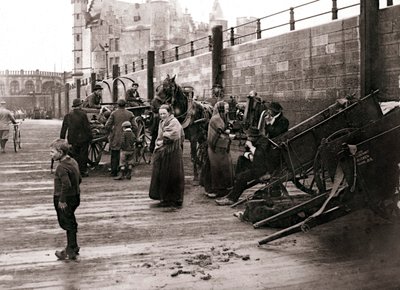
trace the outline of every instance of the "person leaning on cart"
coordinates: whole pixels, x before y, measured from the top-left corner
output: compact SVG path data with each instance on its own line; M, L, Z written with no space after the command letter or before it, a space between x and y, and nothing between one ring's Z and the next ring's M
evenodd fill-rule
M127 106L132 107L139 106L143 105L143 101L140 96L138 91L139 84L134 81L133 80L132 87L126 91L126 98Z
M101 108L102 92L103 88L98 84L97 83L94 87L92 94L88 95L84 102L82 106L85 108L92 108L99 109Z
M71 147L71 154L73 158L78 162L79 168L82 177L88 177L88 169L87 165L88 161L88 151L89 145L93 137L92 134L89 121L86 112L81 108L82 102L80 99L74 99L72 106L73 110L69 113L65 115L63 121L60 136L61 139L65 139L68 130L67 140Z
M234 187L228 195L215 201L219 205L230 205L236 202L247 187L248 182L259 178L267 173L270 173L279 166L280 159L277 150L271 150L270 138L274 138L287 131L289 127L289 121L283 116L282 107L278 102L272 102L267 105L267 110L263 112L260 118L259 127L251 127L248 133L248 140L246 143L247 151L243 156L239 156L236 168ZM279 184L276 188L272 189L280 190Z
M122 126L123 122L128 121L132 124L132 132L137 136L137 129L138 129L134 114L126 109L126 101L123 99L119 99L117 102L118 108L112 112L105 125L105 128L110 132L109 139L109 145L111 153L111 175L115 177L118 175L120 156L121 144L123 129L122 131Z
M5 146L8 140L9 136L9 122L11 122L15 125L17 123L12 114L9 110L4 107L6 103L4 100L0 101L0 132L1 148L1 152L5 154Z

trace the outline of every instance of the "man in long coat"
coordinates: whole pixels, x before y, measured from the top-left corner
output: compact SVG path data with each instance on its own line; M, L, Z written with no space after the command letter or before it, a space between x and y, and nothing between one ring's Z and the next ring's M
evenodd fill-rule
M79 99L74 99L72 106L73 110L64 117L60 134L60 139L65 139L68 130L67 139L68 143L72 145L71 149L72 157L77 161L82 177L87 177L88 175L87 165L88 159L88 151L89 145L92 139L92 134L89 121L86 112L81 109L82 101Z
M132 130L135 135L137 135L137 129L138 129L134 114L126 109L126 102L124 99L120 99L117 101L118 107L116 110L112 112L109 118L106 123L105 128L110 131L109 140L109 145L111 153L111 176L117 176L118 174L120 155L121 146L122 138L122 123L126 121L131 122L132 126Z
M1 152L5 154L5 146L8 140L9 136L9 122L12 122L13 124L17 124L11 112L11 111L8 110L3 106L7 103L4 101L0 101L0 132Z

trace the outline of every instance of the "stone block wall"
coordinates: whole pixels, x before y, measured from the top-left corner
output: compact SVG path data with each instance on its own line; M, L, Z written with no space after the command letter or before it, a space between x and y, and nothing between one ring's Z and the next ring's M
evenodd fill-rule
M265 101L277 101L282 104L292 126L317 113L333 103L338 98L351 94L360 95L360 50L359 17L351 17L306 29L294 31L278 36L249 42L224 49L222 65L224 90L226 96L238 96L241 101L245 101L248 94L251 90L256 90ZM379 14L379 42L382 61L382 73L377 73L377 77L381 77L381 87L382 95L389 99L399 99L400 73L400 5L380 10ZM208 52L200 55L161 65L156 65L154 72L154 89L160 84L167 74L171 76L176 75L176 82L182 86L194 86L195 94L201 100L209 97L211 92L211 62L212 54ZM140 84L139 91L142 97L147 98L147 69L126 75ZM119 83L119 95L124 96L123 89ZM129 87L131 83L127 80L123 81ZM106 92L103 97L107 99Z
M332 104L338 98L350 94L359 92L360 44L358 29L358 16L343 20L339 20L320 26L291 32L283 35L251 42L228 48L224 50L224 85L226 94L237 96L244 101L248 93L255 89L264 101L277 101L281 103L292 125L301 121Z
M400 100L400 5L399 5L380 10L379 16L379 40L378 38L382 58L381 77L380 81L381 87L382 97L389 100Z

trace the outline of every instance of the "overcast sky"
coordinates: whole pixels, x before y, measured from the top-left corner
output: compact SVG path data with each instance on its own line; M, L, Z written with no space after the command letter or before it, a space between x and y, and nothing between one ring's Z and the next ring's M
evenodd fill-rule
M28 70L38 69L44 71L69 71L72 67L72 5L70 0L3 0L0 6L0 70L17 70L21 69ZM234 26L236 17L250 16L262 17L287 8L312 1L311 0L219 0L225 17L229 21L228 26ZM187 8L192 15L195 21L203 21L208 22L208 17L214 0L178 0L181 4L183 9ZM320 7L330 8L332 0L321 0L311 6L314 13L318 13ZM359 0L338 0L338 7L344 6L348 3L357 3ZM124 0L128 2L144 2L141 0ZM386 4L386 0L380 0L381 6ZM400 4L400 0L394 0L394 4ZM354 15L357 11L349 13Z

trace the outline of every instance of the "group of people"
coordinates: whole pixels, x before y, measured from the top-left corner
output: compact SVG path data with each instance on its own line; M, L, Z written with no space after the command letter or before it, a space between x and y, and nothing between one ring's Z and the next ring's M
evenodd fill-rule
M202 171L202 183L209 197L215 197L218 205L229 205L237 201L241 194L247 187L249 181L259 178L275 166L273 152L270 139L288 130L289 122L283 115L281 106L275 102L271 102L257 127L251 127L248 132L248 139L246 143L247 150L238 160L234 171L230 151L231 140L228 119L229 104L223 100L222 94L216 94L216 99L213 116L209 122L207 140L207 160ZM80 191L79 186L83 177L88 176L87 169L87 148L93 136L86 113L82 108L83 104L80 99L74 99L73 104L73 110L64 117L60 137L51 144L51 155L53 159L59 161L55 174L54 204L60 227L67 232L67 245L65 249L56 252L56 256L60 259L75 259L80 249L77 242L77 229L78 225L74 213L80 202ZM183 146L185 136L181 123L174 117L171 105L163 104L158 111L160 120L152 159L153 165L151 180L149 190L149 198L159 201L158 207L182 207L185 187L184 181ZM127 102L124 98L117 101L118 108L111 113L105 124L110 133L109 138L111 157L111 175L118 180L131 178L132 163L131 162L136 139L137 127L134 114L125 109ZM96 100L87 103L96 105ZM93 98L101 93L94 93Z
M278 102L272 102L267 105L267 109L261 115L257 127L250 127L247 132L246 151L243 155L239 156L234 171L230 153L230 133L228 121L228 103L223 100L219 100L215 105L214 114L209 123L207 143L208 147L208 159L205 163L202 173L202 183L208 197L215 198L218 205L231 205L237 202L244 190L248 188L248 184L252 181L256 181L268 173L272 173L279 165L279 154L277 150L273 150L271 139L287 131L289 127L289 122L287 118L283 116L283 108ZM252 91L250 97L256 96L256 92Z

